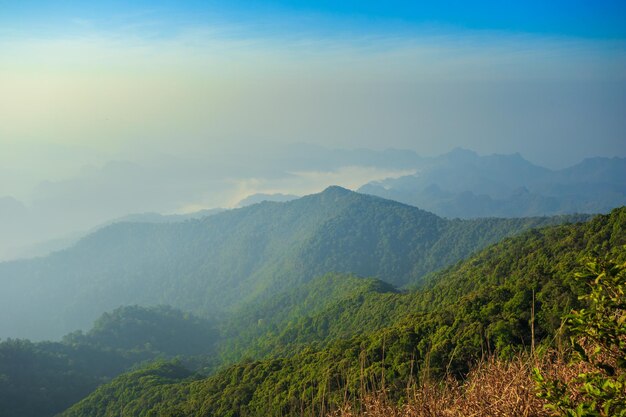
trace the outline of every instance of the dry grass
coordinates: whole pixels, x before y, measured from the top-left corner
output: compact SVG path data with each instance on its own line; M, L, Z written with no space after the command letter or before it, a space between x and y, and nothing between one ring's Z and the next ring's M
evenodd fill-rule
M338 410L327 417L472 417L502 417L506 416L523 417L542 417L552 415L544 409L545 402L537 397L532 372L533 367L539 368L544 375L564 381L571 381L583 370L578 367L568 364L555 354L547 354L541 359L534 359L527 356L520 356L508 361L492 359L486 360L475 368L464 381L459 382L451 378L439 383L427 382L409 390L409 398L404 405L398 405L388 401L384 391L368 394L359 403L345 404Z

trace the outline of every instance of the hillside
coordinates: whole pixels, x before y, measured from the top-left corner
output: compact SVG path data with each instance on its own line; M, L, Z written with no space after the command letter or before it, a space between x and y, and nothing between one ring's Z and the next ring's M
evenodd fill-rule
M530 228L582 219L586 216L552 218L459 220L449 221L414 207L376 197L355 193L339 187L331 187L323 192L284 203L267 202L216 214L205 218L171 223L118 223L104 228L84 238L71 248L40 259L0 263L0 337L57 338L70 331L87 328L100 314L123 305L169 305L207 317L224 314L248 303L280 293L328 272L351 273L361 276L377 277L397 287L416 284L428 273L456 262L491 243Z
M100 317L88 333L76 332L66 335L61 342L47 342L33 343L27 340L8 339L0 342L0 415L4 417L41 417L55 415L93 391L97 387L123 372L139 364L159 358L170 358L186 354L186 363L195 364L195 358L214 353L218 335L214 324L189 314L166 307L146 308L130 306L117 309Z
M272 356L284 352L294 352L304 347L304 340L330 341L334 336L311 331L308 325L301 337L288 342L283 337L298 329L314 315L328 317L336 306L381 293L393 294L398 293L388 284L375 280L346 275L327 274L262 303L251 305L221 323L214 323L166 306L147 308L136 306L121 307L98 318L88 332L77 331L64 336L61 342L46 342L34 343L27 340L10 339L0 342L0 408L2 417L41 417L55 415L121 373L157 358L181 358L186 366L208 373L246 356L262 357L268 355L267 348L274 349ZM334 327L352 335L357 330L357 326L337 323ZM284 325L286 332L278 332L279 338L273 340L272 335ZM380 323L373 321L368 326L381 327Z
M391 323L397 317L406 311L397 304L407 299L391 285L376 279L359 277L351 275L329 273L261 302L248 304L222 323L222 339L219 351L222 364L235 362L244 358L259 358L289 354L315 344L324 345L338 338L343 338L368 330L375 330ZM377 308L373 315L365 313L369 307Z
M551 343L563 315L579 303L577 295L584 291L572 278L584 256L595 254L601 257L608 255L623 263L626 259L626 208L620 208L605 216L598 216L588 223L533 230L490 247L449 269L431 276L424 290L404 294L382 291L380 305L388 305L387 297L411 298L410 308L390 325L375 332L356 333L353 337L338 339L325 347L304 349L278 358L242 362L207 378L193 376L178 364L157 364L147 369L120 376L62 414L68 417L95 417L108 415L114 410L122 410L120 416L139 416L157 412L163 415L245 415L254 416L299 414L304 411L318 414L360 394L365 388L374 389L384 386L392 396L401 397L407 383L424 375L465 374L476 361L489 352L505 357L512 352L527 349L531 345L530 314L534 297L537 316L535 324L535 343ZM384 311L367 306L367 315L373 320Z

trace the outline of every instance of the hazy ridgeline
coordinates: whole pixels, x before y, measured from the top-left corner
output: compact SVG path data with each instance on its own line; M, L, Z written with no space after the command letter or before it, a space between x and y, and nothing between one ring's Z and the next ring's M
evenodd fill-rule
M553 170L538 166L524 159L520 154L480 156L469 150L457 149L440 157L424 159L416 167L416 174L372 182L361 187L359 191L410 204L448 218L501 217L515 217L562 214L567 213L605 213L613 208L626 204L626 158L588 158L573 166L559 170Z
M411 206L357 193L338 187L331 187L323 192L285 203L268 202L182 222L146 223L121 222L103 228L83 238L73 247L42 258L0 263L0 334L4 337L57 338L76 329L85 329L102 313L122 305L169 305L207 317L219 317L253 301L267 298L329 272L351 273L379 278L397 287L418 286L426 274L461 260L477 250L508 236L530 228L586 219L584 215L511 219L448 220Z
M411 150L346 150L301 144L264 149L264 160L257 160L255 152L246 151L205 159L200 158L186 159L163 156L156 162L111 161L98 168L86 169L62 181L44 182L37 187L34 201L20 201L12 196L0 194L0 260L6 260L40 256L69 246L88 233L113 221L170 222L211 214L202 207L238 207L265 200L283 201L321 190L332 184L342 184L348 188L409 204L446 218L519 217L580 213L605 213L613 208L626 204L626 158L588 158L566 169L553 170L531 163L518 154L480 156L472 151L460 149L435 157L424 157ZM188 215L160 216L154 212L193 212ZM127 213L145 213L129 217Z

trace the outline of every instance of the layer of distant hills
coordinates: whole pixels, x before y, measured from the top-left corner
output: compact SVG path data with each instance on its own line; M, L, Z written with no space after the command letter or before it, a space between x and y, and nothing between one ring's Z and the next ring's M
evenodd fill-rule
M358 191L410 204L448 218L501 217L515 217L577 213L604 213L614 208L626 204L626 158L589 158L571 167L559 170L552 170L535 165L526 160L520 154L480 156L469 150L458 149L438 157L415 160L416 174L374 182L362 186Z
M506 217L545 216L557 214L588 213L605 213L614 208L626 204L626 158L591 158L565 169L552 170L532 164L518 154L480 156L471 151L460 149L435 157L423 157L410 150L390 149L379 151L365 149L343 150L301 144L284 147L269 154L267 164L273 168L269 171L252 171L245 174L265 179L265 185L274 190L280 190L285 179L297 177L299 172L339 174L342 169L352 168L396 175L407 172L411 175L367 183L350 180L351 187L356 187L358 191L409 204L447 218ZM108 222L102 221L107 218L102 212L99 220L90 225L84 218L82 223L69 223L63 232L52 233L51 224L58 224L49 215L53 211L41 205L36 210L9 196L0 196L0 230L4 231L0 244L0 261L40 256L65 248L86 234L85 230L93 230ZM155 213L136 214L120 218L119 209L110 219L149 222L177 221L189 217L201 217L212 213L206 210L195 213L163 216ZM242 207L264 201L285 202L298 197L290 194L264 192L262 188L244 198L235 206ZM89 219L90 213L87 208L81 215ZM196 192L214 192L208 187ZM57 196L61 205L65 201L62 196ZM146 210L159 210L151 206Z
M379 152L368 150L341 151L308 146L306 153L314 156L313 160L336 162L338 154L351 165L410 171L415 170L414 174L367 183L358 188L359 192L378 196L409 204L447 218L510 217L539 216L578 213L605 213L616 207L626 204L626 158L610 158L602 157L588 158L568 168L553 170L533 164L518 154L495 154L482 156L470 150L458 148L448 153L434 157L423 157L410 150L387 150ZM259 193L252 195L241 202L241 206L263 201L286 201L296 197L292 195ZM305 152L296 147L294 151Z
M37 259L0 263L0 337L56 338L77 328L85 328L102 313L122 305L170 305L208 317L230 312L252 301L263 299L329 272L351 273L378 278L398 287L418 285L426 274L455 263L487 245L530 228L586 219L586 215L572 216L502 219L448 220L409 205L353 192L339 187L330 187L323 192L284 203L266 202L187 221L148 223L121 222L104 227L85 237L71 248Z

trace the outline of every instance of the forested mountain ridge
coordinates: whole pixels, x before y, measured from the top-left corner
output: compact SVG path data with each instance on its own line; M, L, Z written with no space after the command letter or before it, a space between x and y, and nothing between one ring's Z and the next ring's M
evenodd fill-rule
M78 328L86 328L99 315L121 305L151 305L166 304L206 316L232 311L246 303L282 292L328 272L341 272L380 278L398 287L417 283L425 274L454 263L486 245L529 228L585 219L585 216L517 219L446 220L414 207L388 200L356 193L339 187L330 187L323 192L284 203L267 202L216 214L205 218L176 223L118 223L104 228L84 238L73 247L41 259L0 263L0 335L9 337L56 338Z
M171 358L184 355L188 363L215 353L215 345L218 340L217 330L214 323L165 306L149 308L134 306L126 306L102 315L88 333L76 332L66 335L61 342L44 342L34 343L27 340L11 339L0 341L0 417L40 417L51 416L63 410L94 390L98 386L134 366L160 358Z
M352 337L336 340L325 347L300 349L277 358L242 362L207 378L193 377L178 365L157 365L142 371L120 376L62 414L69 417L106 416L114 410L122 410L120 416L146 416L157 411L164 415L204 416L209 415L243 415L254 416L299 414L303 411L317 415L358 394L366 383L369 387L380 387L381 377L390 396L402 396L407 382L422 375L450 373L462 375L488 351L505 357L512 352L528 348L531 344L530 317L534 298L536 312L535 335L537 344L550 343L560 325L562 316L581 303L577 296L584 289L572 278L586 255L608 256L620 262L626 261L626 208L620 208L605 216L598 216L588 223L550 227L527 232L487 248L463 262L431 276L424 289L408 293L379 292L381 310L373 307L376 303L366 305L371 321L388 312L381 307L389 305L389 298L411 300L397 303L404 311L386 327L373 332L356 333Z
M256 336L244 344L248 351L239 357L256 357L284 355L307 345L323 345L334 340L385 327L406 317L443 308L449 305L463 305L466 296L475 306L496 315L503 313L488 303L490 298L502 297L498 302L509 298L507 322L494 323L494 327L509 328L510 335L517 334L515 343L529 344L524 332L529 330L528 325L510 324L528 322L530 311L520 311L517 318L513 312L521 304L531 302L533 288L537 291L536 300L538 307L545 303L551 306L551 311L538 311L537 333L540 338L553 333L560 324L560 314L577 304L576 294L579 289L572 289L572 273L580 264L580 254L616 250L626 243L626 208L613 210L610 216L599 216L586 223L534 229L503 241L486 249L455 266L430 274L417 291L399 292L379 281L366 280L349 294L339 290L336 297L324 297L323 308L305 310L303 314L296 314L288 306L307 305L307 288L330 288L341 283L347 288L352 277L332 276L316 278L302 288L296 288L287 295L275 297L265 303L266 307L255 305L248 306L248 314L239 315L226 326L233 332L247 334L240 322L255 323L262 319L260 325L252 325ZM508 339L494 340L494 348L505 350ZM289 311L289 323L282 319L286 314L276 313L277 309L282 312ZM227 340L228 352L234 354L237 350ZM486 299L484 307L479 303Z
M77 331L64 336L63 343L70 345L87 345L105 349L125 351L148 351L173 356L206 354L212 352L219 337L218 330L215 323L178 310L168 306L160 306L147 308L138 306L125 306L103 314L94 323L91 329L85 333Z
M115 376L153 360L178 357L189 367L208 374L245 356L260 358L268 355L268 348L274 356L283 353L293 354L312 341L327 343L338 334L321 331L311 331L311 317L321 317L325 320L341 319L334 311L336 306L348 302L352 304L379 294L396 294L397 290L382 281L345 275L327 274L264 302L248 306L230 318L220 323L209 321L166 306L151 307L127 306L105 313L95 321L92 328L87 332L77 331L64 336L61 342L44 342L34 343L27 340L11 339L0 341L0 417L40 417L51 416L63 410ZM353 335L364 327L338 322L326 330L338 329L346 335ZM379 318L365 323L370 328L380 328ZM290 342L284 339L295 332L301 335ZM384 318L383 323L390 323L389 318ZM192 373L184 369L185 376Z
M347 337L363 331L376 329L392 323L404 310L398 307L397 302L407 297L396 297L401 293L391 285L377 279L359 277L352 275L329 273L271 298L257 303L248 304L221 324L222 340L219 351L221 365L238 361L244 358L258 358L290 354L312 344L323 345L334 339ZM383 302L387 315L380 311L372 315L365 313L369 307L380 308Z

